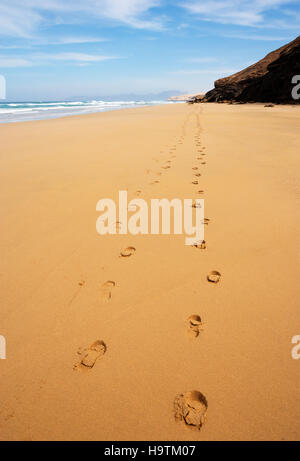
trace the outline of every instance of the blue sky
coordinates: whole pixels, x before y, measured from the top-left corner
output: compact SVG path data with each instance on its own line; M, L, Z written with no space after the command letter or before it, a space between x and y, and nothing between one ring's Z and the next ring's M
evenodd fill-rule
M201 92L212 88L214 80L238 71L261 58L268 52L281 46L299 35L300 13L300 0L63 0L0 0L0 73L7 79L7 97L11 100L63 99L69 97L92 97L131 93L141 94L165 91Z

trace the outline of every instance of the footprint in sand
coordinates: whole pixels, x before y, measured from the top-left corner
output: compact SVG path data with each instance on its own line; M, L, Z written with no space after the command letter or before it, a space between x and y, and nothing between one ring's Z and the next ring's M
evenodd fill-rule
M202 175L199 173L197 173L193 176L197 177L201 177Z
M120 256L120 257L125 258L131 257L131 256L135 254L136 250L136 248L132 246L130 246L126 248L122 250L121 249Z
M201 222L205 225L208 225L210 221L211 220L207 218L203 218L205 219Z
M113 232L114 231L116 232L120 231L121 227L122 229L122 223L119 221L115 222L111 227Z
M199 190L196 192L200 195L203 195L204 194L204 190Z
M107 303L105 302L109 302L112 297L112 291L116 285L117 284L113 281L109 281L111 280L107 281L102 285L101 290L100 297L102 302Z
M99 359L105 354L107 350L107 346L102 340L98 340L91 345L88 349L79 349L77 354L81 356L81 361L74 366L74 370L79 371L90 371L95 365L98 359Z
M204 239L202 242L196 243L192 246L195 248L203 250L206 249L206 242Z
M193 186L194 185L198 185L199 182L196 180L194 181L192 181Z
M197 338L202 330L201 329L202 325L201 317L198 315L191 315L187 320L187 329L188 335L194 338Z
M174 409L175 419L178 421L182 421L188 426L192 428L197 428L199 431L204 424L208 408L208 403L206 398L201 392L197 391L192 391L177 395L174 402Z
M165 166L162 166L163 169L169 169L172 167L168 165Z
M202 208L202 207L201 203L199 203L196 201L192 204L192 208Z
M212 271L208 274L207 279L210 283L214 283L215 284L219 283L219 282L221 278L221 273L217 271Z
M192 170L198 170L198 167L193 167Z

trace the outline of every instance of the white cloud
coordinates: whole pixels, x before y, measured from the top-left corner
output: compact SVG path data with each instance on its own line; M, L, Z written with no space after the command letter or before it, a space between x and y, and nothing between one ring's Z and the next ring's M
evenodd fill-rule
M109 41L109 40L105 38L95 37L62 37L58 39L51 41L46 41L45 43L49 45L64 45L81 44L98 43L105 42Z
M1 0L0 7L0 35L19 37L29 37L34 29L41 23L42 19L39 13L29 8L22 6L21 2L17 2L5 0Z
M8 68L27 67L32 66L32 62L26 59L20 58L12 58L5 56L0 56L0 68Z
M117 57L111 56L95 55L80 53L65 52L67 53L60 53L54 54L42 53L34 55L35 60L40 61L64 61L81 62L85 63L100 62L113 59L117 59ZM38 63L41 64L41 62Z
M265 13L287 4L291 4L296 2L299 0L209 0L205 1L201 0L187 0L182 2L181 1L181 6L191 13L197 15L201 19L218 23L239 25L244 26L259 26L265 23Z
M34 66L42 66L57 61L62 61L68 63L73 63L77 65L86 65L101 62L118 58L114 56L94 55L81 53L73 53L59 53L53 54L49 53L40 53L30 54L27 58L23 58L18 56L14 57L10 57L2 55L0 55L0 68L6 68L10 67L12 68Z
M287 42L292 39L291 37L275 36L268 36L253 34L242 34L238 33L240 34L222 34L222 37L229 38L245 40L264 41L283 41Z
M148 29L162 29L162 24L160 20L150 19L144 19L143 16L151 9L160 5L160 0L101 0L101 8L93 6L94 14L125 23L135 28ZM96 4L99 2L91 2Z
M32 36L39 26L44 22L49 22L49 17L47 13L59 15L60 23L66 23L71 22L74 18L84 20L106 19L132 27L140 29L161 30L163 27L162 20L158 18L149 17L149 12L152 8L160 6L161 0L66 0L62 1L54 0L1 0L0 7L0 35L19 37L28 37Z
M24 41L20 41L18 45L0 45L0 49L6 50L31 49L37 48L41 46L50 45L58 46L59 45L75 45L82 44L101 43L108 42L109 39L98 37L62 37L55 40L49 40L41 38L33 37L24 43Z

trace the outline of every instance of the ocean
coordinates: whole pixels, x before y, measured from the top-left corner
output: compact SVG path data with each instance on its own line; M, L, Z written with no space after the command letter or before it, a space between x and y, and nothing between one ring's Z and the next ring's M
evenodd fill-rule
M57 118L74 115L80 115L84 114L117 110L124 108L129 108L167 104L175 104L171 101L146 101L142 100L138 101L112 101L93 100L89 101L84 101L66 102L67 101L54 102L0 102L0 123L19 122Z

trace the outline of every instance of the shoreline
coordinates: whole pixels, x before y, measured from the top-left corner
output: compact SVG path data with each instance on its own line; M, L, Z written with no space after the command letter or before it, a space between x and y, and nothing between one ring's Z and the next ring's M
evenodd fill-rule
M155 107L164 107L170 105L190 105L191 103L180 101L172 101L159 104L151 104L140 107L140 106L129 107L119 108L114 109L114 108L101 111L90 112L81 114L74 114L60 115L46 118L29 120L5 121L0 121L0 126L4 125L13 124L19 124L23 123L47 121L62 119L66 119L76 117L84 117L88 116L95 115L95 116L112 112L127 111L133 109L143 109ZM287 108L291 109L300 107L298 103L291 104L285 103L279 104L271 103L272 107L265 103L256 102L250 103L224 103L209 102L205 103L193 103L193 105L203 105L201 104L213 105L236 106L249 108L254 106L258 107L262 107L270 109L283 108Z
M0 392L4 397L0 412L0 440L160 440L175 441L230 440L299 440L300 431L296 423L300 418L299 393L300 365L291 357L292 337L300 333L299 306L300 288L295 282L300 272L298 223L300 218L299 135L300 107L278 106L266 108L261 105L202 104L176 104L128 109L43 120L39 125L21 122L0 124L1 145L0 204L4 219L0 231L1 260L0 265L0 333L7 341L7 359L0 361ZM116 199L120 190L127 190L129 198L205 199L205 217L209 220L205 228L206 249L185 246L183 235L117 235L99 236L96 231L96 204L102 198ZM207 398L207 414L201 430L194 430L174 418L174 403L178 396L195 390ZM188 319L195 315L201 318L201 330L197 336L190 335ZM207 277L214 270L222 275L218 284L209 283ZM91 369L82 363L84 353L91 362L96 351L97 360ZM130 246L137 250L129 257L119 257Z
M124 107L120 106L116 108L111 108L107 107L101 110L91 110L86 112L78 113L80 112L75 113L63 114L58 113L54 115L49 115L48 117L44 116L43 118L24 119L24 120L19 119L15 120L1 120L1 108L0 111L0 125L4 124L30 122L56 119L69 117L90 115L97 114L107 113L107 112L131 109L135 109L150 107L158 107L166 105L178 104L180 102L172 101L164 101L166 102L161 101L160 103L149 102L145 102L144 104L135 104L128 102L128 105L124 104ZM27 115L23 113L23 117ZM22 113L20 112L20 113L22 117Z

